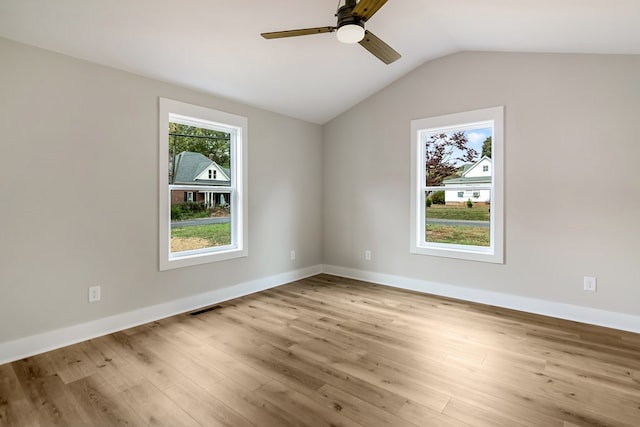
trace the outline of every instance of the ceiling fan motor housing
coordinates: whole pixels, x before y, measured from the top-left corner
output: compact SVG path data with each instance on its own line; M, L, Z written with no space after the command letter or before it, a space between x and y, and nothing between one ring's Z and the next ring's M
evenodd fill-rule
M337 27L339 28L345 25L357 25L364 28L364 22L357 16L352 13L354 6L355 8L356 0L347 0L345 5L339 8L337 14Z

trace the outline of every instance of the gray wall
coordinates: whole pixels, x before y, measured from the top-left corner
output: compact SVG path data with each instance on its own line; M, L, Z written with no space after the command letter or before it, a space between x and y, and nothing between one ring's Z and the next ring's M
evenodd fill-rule
M281 273L321 264L321 127L182 88L0 39L0 272L0 343L7 341L158 304ZM158 96L197 104L249 117L249 258L163 272L158 272ZM87 287L102 285L102 302L87 304ZM297 250L297 261L289 261L290 249Z
M640 56L473 53L457 54L429 62L324 126L323 151L323 189L325 202L323 216L323 258L324 264L471 288L636 315L640 315L640 196L638 124L640 109ZM505 244L506 264L498 265L409 254L410 142L410 120L482 108L505 105ZM598 276L598 293L589 293L581 290L584 275ZM373 261L364 261L364 249L372 250Z

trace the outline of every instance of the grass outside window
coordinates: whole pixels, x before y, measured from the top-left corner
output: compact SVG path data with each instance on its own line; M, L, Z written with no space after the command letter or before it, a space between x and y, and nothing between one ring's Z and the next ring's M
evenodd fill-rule
M180 227L176 227L171 230L171 248L172 252L178 252L190 250L229 245L231 244L231 224L227 222L228 223L208 224Z

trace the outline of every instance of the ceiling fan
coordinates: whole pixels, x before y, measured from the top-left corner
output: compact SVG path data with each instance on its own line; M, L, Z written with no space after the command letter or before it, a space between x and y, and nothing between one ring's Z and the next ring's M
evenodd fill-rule
M386 64L390 64L400 58L400 54L375 35L364 28L364 24L388 1L386 0L345 0L345 5L338 8L336 15L337 19L337 26L330 26L272 32L262 33L261 35L266 39L271 39L309 35L332 32L337 31L337 36L338 40L344 43L358 43L379 59Z

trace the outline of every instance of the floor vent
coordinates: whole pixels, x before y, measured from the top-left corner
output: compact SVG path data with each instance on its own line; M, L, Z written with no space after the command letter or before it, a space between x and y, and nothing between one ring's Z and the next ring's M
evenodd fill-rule
M191 316L196 316L214 310L223 308L224 307L220 305L217 305L213 306L207 307L197 311L193 312L190 313Z

